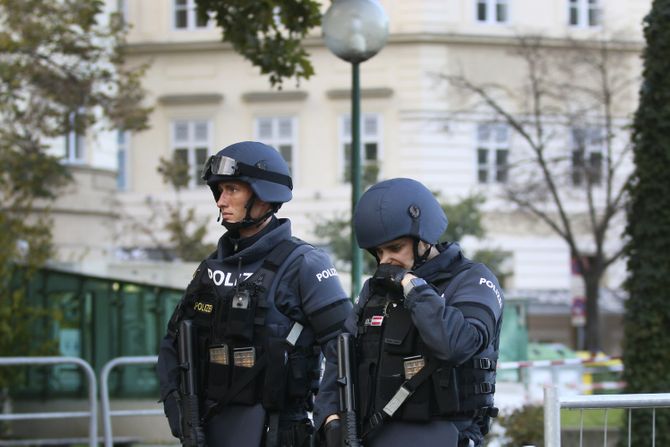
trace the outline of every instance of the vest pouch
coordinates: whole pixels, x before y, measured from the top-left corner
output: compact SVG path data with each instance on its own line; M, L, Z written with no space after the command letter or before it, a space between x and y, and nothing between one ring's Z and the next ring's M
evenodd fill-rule
M377 376L377 386L375 392L375 411L381 411L384 407L393 397L405 380L402 374L403 369L402 358L394 355L392 356L382 352L381 362ZM398 418L400 411L393 416Z
M251 346L245 347L235 347L232 351L232 365L233 363L232 374L231 387L251 369L262 353L258 352L255 347ZM231 403L243 404L248 405L253 405L259 401L257 391L259 381L258 377L262 377L262 374L259 374L251 380L236 396L232 398Z
M419 422L428 422L431 418L431 408L430 403L432 387L430 385L430 381L428 380L421 384L418 388L403 404L398 411L400 419L404 421Z
M288 396L291 398L305 398L309 394L311 387L311 372L309 366L309 359L301 349L298 348L288 356L288 369L289 373L288 382Z
M206 394L209 400L218 400L222 398L230 387L231 370L230 357L230 346L226 344L209 345L207 358L209 359L207 366L207 379Z
M390 313L385 323L383 335L384 351L390 354L405 356L415 353L415 343L417 331L413 330L413 324L411 318L410 312L400 307L396 307Z
M356 356L358 367L357 383L359 390L359 406L362 417L367 417L371 415L375 401L374 397L376 393L375 388L375 378L377 373L380 337L381 337L381 327L373 326L365 327L365 332L359 329L359 336L356 340Z
M287 360L288 358L285 339L283 338L270 337L267 341L267 348L268 362L264 375L262 395L262 403L264 408L270 410L280 410L284 408L289 368Z
M433 373L432 378L434 396L439 410L439 414L445 414L461 412L458 387L458 382L455 368L444 367L438 369Z
M225 334L226 338L232 338L241 340L242 342L251 344L253 340L255 314L257 301L257 296L248 289L240 287L239 290L235 291L227 305L229 306L226 321Z

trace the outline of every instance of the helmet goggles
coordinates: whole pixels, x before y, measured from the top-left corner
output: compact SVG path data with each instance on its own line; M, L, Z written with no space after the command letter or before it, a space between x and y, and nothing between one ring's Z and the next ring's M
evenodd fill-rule
M292 181L290 176L266 170L264 166L254 166L240 162L230 157L219 155L213 155L209 157L204 166L202 174L202 179L208 181L211 176L246 177L268 181L286 186L292 190Z

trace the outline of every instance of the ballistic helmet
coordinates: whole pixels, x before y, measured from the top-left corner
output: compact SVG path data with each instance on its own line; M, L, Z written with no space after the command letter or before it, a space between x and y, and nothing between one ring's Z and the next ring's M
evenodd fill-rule
M220 182L228 180L239 180L248 183L258 199L268 203L280 204L290 201L292 197L292 181L287 164L277 150L263 143L252 141L245 141L229 145L208 159L204 167L202 177L212 190L215 200L219 201L220 193L218 186Z
M358 245L364 249L370 250L382 244L399 238L409 236L432 245L438 243L440 237L447 228L448 220L440 205L431 192L422 184L415 180L407 178L397 178L380 182L370 188L363 194L355 208L353 219L355 232Z

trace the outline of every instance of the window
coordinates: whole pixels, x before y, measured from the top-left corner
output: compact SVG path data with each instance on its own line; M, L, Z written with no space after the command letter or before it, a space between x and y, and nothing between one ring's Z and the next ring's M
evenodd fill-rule
M360 138L360 148L362 179L362 183L363 187L377 182L380 168L379 163L380 157L382 133L381 130L381 116L374 114L363 114L361 119ZM340 137L343 160L342 166L344 167L343 178L344 182L351 182L351 120L350 116L346 116L341 119L341 132Z
M69 126L71 130L65 135L65 153L64 162L74 164L80 164L85 162L85 135L80 134L75 128L76 126L76 122L80 114L84 113L83 108L76 112L71 112L69 118Z
M485 23L506 23L508 20L508 0L477 0L476 5L476 17L478 22Z
M207 28L209 20L198 17L197 11L196 0L173 0L173 9L174 13L173 20L174 20L173 25L175 29L184 30L191 30L201 28Z
M202 169L210 152L210 146L211 124L207 121L193 120L195 121L180 121L172 122L172 144L175 161L187 165L190 177L189 186L193 187L197 185L205 184L201 177Z
M602 177L603 151L604 140L602 128L573 128L571 132L572 174L572 184L575 186L583 185L586 178L590 184L600 184Z
M292 117L262 117L256 119L255 126L255 133L256 139L277 149L288 164L290 172L294 175L295 171L295 156L294 156L296 145L296 120Z
M117 133L117 190L124 191L128 189L128 156L129 132L118 130Z
M483 184L495 182L502 183L507 183L509 163L508 157L509 153L509 129L507 125L501 124L492 124L480 124L477 128L477 172L478 182Z
M128 24L128 9L127 0L117 0L117 4L116 11L119 15L121 19L123 24Z
M601 16L602 12L599 0L568 0L568 20L570 26L581 27L595 27L601 25Z

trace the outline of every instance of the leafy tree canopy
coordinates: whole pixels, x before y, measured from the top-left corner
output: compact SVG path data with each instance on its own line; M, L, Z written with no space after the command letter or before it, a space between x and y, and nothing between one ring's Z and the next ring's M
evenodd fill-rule
M222 31L222 40L231 43L235 51L247 59L255 66L259 67L262 74L268 74L271 85L281 87L284 79L294 77L298 83L302 79L309 79L314 73L314 69L302 44L302 40L311 29L321 24L320 2L313 0L196 0L199 15L203 19L212 16Z
M73 131L81 135L104 127L138 130L145 128L149 110L141 105L144 95L139 81L145 67L124 68L120 47L125 35L124 26L117 15L108 16L103 13L104 2L97 0L0 0L0 140L0 275L0 353L37 354L30 333L36 318L44 317L44 311L27 306L21 286L26 286L32 273L53 255L49 212L50 204L70 180L68 170L58 157L49 152L49 144ZM7 376L0 374L0 387L7 384Z

